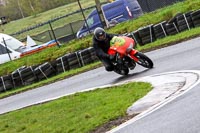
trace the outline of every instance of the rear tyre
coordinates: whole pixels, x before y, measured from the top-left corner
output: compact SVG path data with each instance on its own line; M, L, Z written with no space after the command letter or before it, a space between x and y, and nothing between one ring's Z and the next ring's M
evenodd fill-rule
M114 71L119 74L122 75L128 75L129 71L129 69L128 68L122 69L116 69L115 67Z
M129 71L129 69L127 68L122 70L121 71L121 75L128 75Z
M142 53L138 52L135 56L139 59L137 63L138 64L146 68L153 68L153 63L151 59Z

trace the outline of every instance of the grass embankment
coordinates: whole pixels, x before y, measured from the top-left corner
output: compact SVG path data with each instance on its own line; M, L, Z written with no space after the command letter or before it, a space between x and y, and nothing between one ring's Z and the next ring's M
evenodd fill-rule
M92 69L94 69L102 65L101 64L100 62L96 62L96 63L91 64L83 67L81 68L76 69L65 72L55 76L39 82L31 84L32 85L29 85L22 87L9 90L6 91L2 93L0 93L0 99L7 97L11 95L12 95L23 92L24 91L25 91L38 87L58 81L77 74L80 73L91 70Z
M115 87L104 89L99 89L95 91L83 93L79 93L66 97L51 102L30 107L3 115L0 115L0 131L3 132L88 132L103 124L120 117L121 116L125 116L127 107L140 98L144 96L147 92L151 90L151 86L146 83L129 83L131 84L124 85L120 87ZM155 24L164 20L168 20L178 12L185 12L198 9L200 6L199 0L186 0L185 2L174 5L143 16L136 20L129 21L118 25L114 28L110 29L109 32L121 33L130 32L135 30L140 27L150 24ZM53 60L69 52L71 52L91 46L91 36L80 40L76 40L72 41L66 45L63 45L60 49L55 47L44 51L40 53L18 60L14 62L10 62L0 66L0 73L3 74L9 73L19 67L23 65L30 65L39 64L44 62ZM138 47L139 50L145 50L153 48L171 44L200 35L200 28L196 28L189 31L183 32L178 34L174 36L167 37L150 44L143 46ZM72 71L83 71L100 64L98 63L92 66L88 66ZM70 72L63 73L63 77L69 74ZM54 77L56 81L58 77ZM41 85L43 84L37 83Z
M56 47L47 49L39 53L29 56L13 61L0 65L0 75L3 75L8 74L20 67L24 65L29 66L41 64L48 61L52 61L66 54L67 53L72 52L89 47L91 46L92 42L91 36L87 36L86 38L82 39L77 39L70 42L61 46L61 48ZM117 33L122 33L131 32L136 30L141 27L151 24L156 24L165 20L169 20L179 12L184 13L190 11L199 9L200 5L200 4L199 0L186 0L186 1L175 4L175 5L160 9L154 12L145 14L139 18L135 20L131 20L120 24L115 26L115 27L108 30L108 32ZM178 42L181 41L195 37L200 35L200 31L198 27L194 29L189 30L191 31L186 31L178 34L174 36L170 36L152 43L138 48L140 50L148 49L153 47L162 46L168 44L173 44Z
M151 85L149 83L136 82L130 83L119 86L105 88L87 92L79 93L61 98L57 100L42 104L37 105L8 113L0 116L0 132L3 133L13 132L35 133L48 132L52 133L63 132L85 133L96 129L100 126L112 120L117 122L119 117L125 117L127 108L133 103L145 95L152 89ZM109 128L114 128L112 127L117 125L111 124ZM108 127L103 128L102 132L106 130Z
M89 36L85 38L80 40L74 40L65 45L64 45L60 48L56 47L47 49L42 52L11 62L10 62L0 65L0 75L3 75L8 74L20 67L24 65L28 66L37 65L45 62L54 60L59 57L67 53L71 52L91 46L91 36ZM172 6L168 7L155 11L156 12L146 14L135 20L127 21L129 22L122 23L109 30L109 32L120 33L130 32L135 30L140 27L153 23L155 24L164 20L168 20L172 18L176 13L181 12L183 13L189 11L193 10L197 10L200 6L200 4L199 0L195 0L191 1L190 0L186 0L185 2L178 3ZM146 45L142 46L137 45L137 49L141 51L147 51L158 48L170 45L199 36L200 34L200 26L199 28L195 28L178 34L173 36L169 36ZM99 62L92 64L75 70L71 70L44 81L36 83L33 84L33 85L15 89L10 91L8 91L0 95L1 98L16 93L26 90L30 89L62 79L91 69L99 66Z

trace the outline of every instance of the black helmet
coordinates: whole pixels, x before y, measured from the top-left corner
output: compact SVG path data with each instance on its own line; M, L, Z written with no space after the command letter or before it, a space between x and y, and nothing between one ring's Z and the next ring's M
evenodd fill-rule
M106 33L104 29L100 27L97 27L94 31L94 35L97 40L102 41L106 39Z

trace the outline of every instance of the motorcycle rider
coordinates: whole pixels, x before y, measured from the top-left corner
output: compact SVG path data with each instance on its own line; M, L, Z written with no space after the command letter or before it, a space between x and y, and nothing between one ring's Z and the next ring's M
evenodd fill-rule
M93 41L93 46L97 56L104 65L106 70L109 71L113 71L114 69L114 67L112 63L110 63L112 62L110 61L114 59L114 56L107 54L108 51L110 47L110 43L111 39L115 36L117 36L116 34L112 34L106 33L104 29L100 27L98 27L94 30Z

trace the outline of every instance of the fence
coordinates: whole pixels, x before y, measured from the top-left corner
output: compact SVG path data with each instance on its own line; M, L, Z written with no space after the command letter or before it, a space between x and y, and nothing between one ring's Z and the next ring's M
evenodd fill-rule
M32 37L36 42L40 43L44 43L49 41L53 39L55 39L53 35L54 32L55 36L59 42L64 43L62 42L67 42L76 38L76 34L83 24L84 22L83 15L82 17L81 11L76 11L76 12L68 14L65 15L54 19L47 22L42 23L35 26L33 26L23 30L16 33L11 34L11 36L13 36L18 39L24 42L25 40L26 42L26 36L28 35ZM138 0L138 1L141 6L143 11L146 12L150 12L162 7L167 6L174 3L181 1L185 1L183 0L164 0L160 1L154 0ZM90 13L92 9L95 9L95 6L91 6L93 7L89 7L83 10L85 15L89 14L89 11ZM58 27L56 26L62 24L60 23L65 23L65 25L61 27ZM51 24L53 28L51 30L50 24ZM78 20L74 18L79 18L79 20Z
M63 72L68 71L72 69L79 68L96 61L97 59L96 54L95 56L94 48L90 47L89 48L75 52L71 53L67 53L67 54L58 58L54 61L50 62L46 62L40 65L32 66L23 66L19 68L11 73L0 77L0 93L9 90L19 87L25 86L39 81L44 80Z
M22 30L15 33L9 34L12 36L24 42L24 41L26 41L27 34L37 42L40 43L44 43L53 39L55 39L53 35L54 34L58 41L63 42L67 42L75 38L76 38L76 34L79 29L80 29L84 22L82 15L80 11L78 11L62 16L55 18L46 22L41 23L27 28ZM91 10L95 8L95 6L94 5L83 10L85 15L92 11ZM59 27L58 27L59 25L63 25Z
M53 30L49 29L49 30L43 32L36 35L33 35L31 36L32 38L33 39L40 42L46 42L50 40L54 39L53 33L53 31L55 35L57 40L60 42L67 42L75 38L76 38L76 33L79 29L83 23L85 21L81 20L78 20L78 21L64 25L64 26L57 28Z

